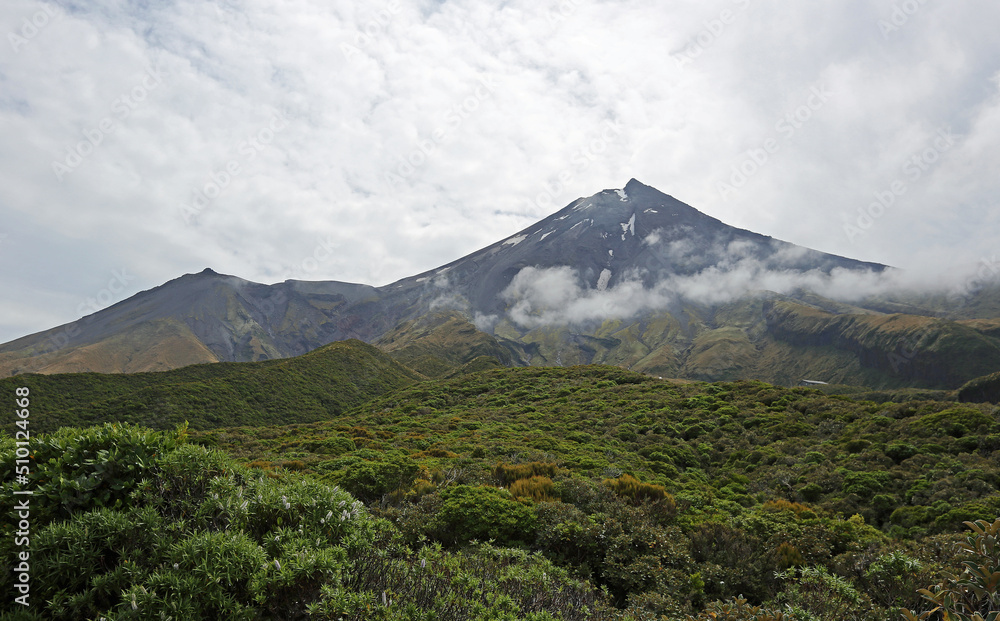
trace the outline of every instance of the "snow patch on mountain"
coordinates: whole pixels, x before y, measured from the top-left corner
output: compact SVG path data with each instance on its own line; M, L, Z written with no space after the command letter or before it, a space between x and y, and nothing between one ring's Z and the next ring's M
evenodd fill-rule
M629 221L625 223L621 223L620 225L622 228L622 241L624 241L628 233L631 233L632 236L635 236L635 221L636 217L634 213L633 213Z
M608 269L604 269L601 273L597 282L596 287L598 291L605 291L612 276L612 272Z

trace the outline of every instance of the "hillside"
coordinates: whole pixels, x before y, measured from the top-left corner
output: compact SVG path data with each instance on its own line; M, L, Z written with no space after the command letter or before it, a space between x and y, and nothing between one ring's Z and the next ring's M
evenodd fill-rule
M412 543L426 537L453 546L478 536L527 547L610 589L617 603L675 612L743 594L758 603L789 603L789 578L774 574L792 566L811 566L844 578L858 594L856 619L889 619L892 605L919 606L915 587L950 559L933 537L962 530L962 521L1000 516L1000 407L937 401L897 403L858 402L804 388L786 389L758 382L703 383L662 380L608 366L583 367L498 369L449 379L426 381L378 398L330 421L276 428L233 428L196 434L195 441L224 450L251 464L274 471L300 470L339 485L365 501L374 513L391 519ZM471 503L516 509L491 496L498 487L512 496L533 500L534 519L491 528L465 521L448 526L441 514L461 489ZM871 572L888 558L911 559L921 570L876 583ZM686 586L694 573L701 577L698 587ZM808 588L832 589L822 582Z
M31 423L36 432L55 431L58 427L97 424L105 422L130 422L156 429L171 429L187 420L195 430L234 425L270 425L314 421L338 415L371 398L414 382L421 376L397 363L374 347L355 340L334 343L299 357L255 363L224 363L193 365L170 371L128 374L85 373L46 375L29 374L0 380L0 391L12 394L16 387L27 386L35 397Z
M483 332L459 313L454 311L437 311L401 324L378 339L374 344L398 362L428 377L438 377L451 373L478 358L485 357L494 359L498 365L511 366L520 363L525 355L518 343L502 340Z
M31 475L35 593L57 603L45 607L53 619L157 614L177 602L186 618L308 618L400 621L436 618L475 619L681 621L712 619L724 608L746 611L733 619L778 619L770 612L797 607L807 619L882 621L898 616L900 607L927 609L915 589L933 583L943 570L959 571L962 557L953 545L964 521L1000 516L1000 406L949 401L871 402L751 381L711 383L660 379L610 366L503 368L417 383L404 374L396 391L374 390L356 407L330 406L319 420L279 426L250 425L161 435L119 424L33 435ZM277 391L273 407L252 412L264 422L325 394L311 385L327 375L356 381L374 361L399 370L385 355L361 343L345 343L296 359L263 363L201 365L176 372L122 377L172 376L173 382L145 387L190 397L192 383L250 402ZM69 383L32 386L33 412L43 413L48 398L77 379L69 375L25 378ZM220 399L188 402L188 416L209 422L228 402ZM6 494L14 490L13 439L0 436L5 451L1 482ZM112 393L92 385L82 398Z
M847 517L858 512L872 525L901 534L954 529L984 510L1000 512L1000 469L994 463L994 451L1000 451L1000 407L989 404L960 404L952 401L858 402L806 388L785 389L759 382L705 383L662 380L608 366L500 369L443 380L425 381L386 395L326 421L277 429L233 428L199 434L201 440L253 459L302 461L306 468L346 477L356 463L382 455L403 456L426 468L460 467L485 473L499 460L546 460L578 476L603 477L628 473L678 494L717 500L727 510L773 498L805 503ZM851 473L874 472L871 486L883 495L874 507L872 494L850 492ZM942 493L948 510L924 515ZM309 450L315 444L331 450Z

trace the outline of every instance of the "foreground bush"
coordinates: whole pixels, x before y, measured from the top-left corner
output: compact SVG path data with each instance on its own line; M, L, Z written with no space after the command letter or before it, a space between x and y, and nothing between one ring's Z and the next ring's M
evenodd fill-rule
M390 522L371 518L363 506L348 493L299 473L277 473L242 466L218 450L184 444L184 432L159 433L128 426L108 425L100 428L63 430L38 442L34 460L45 461L33 471L30 614L5 597L0 619L47 619L72 621L103 618L108 621L162 619L292 620L308 618L409 620L454 619L530 619L537 621L615 618L604 597L539 556L484 545L466 552L443 552L439 547L410 551ZM533 530L533 511L500 489L457 486L447 491L441 525L457 531L467 518L486 535L491 528L509 538ZM13 536L0 541L0 589L13 594L15 577ZM2 493L10 495L17 486L7 468L2 479ZM12 447L8 439L2 439L5 462Z
M909 610L903 610L903 616L909 621L921 621L941 618L947 621L996 621L1000 616L1000 517L992 523L983 520L965 523L972 531L964 543L959 544L959 550L967 557L964 570L959 574L946 574L942 582L920 591L923 597L935 607L917 614Z

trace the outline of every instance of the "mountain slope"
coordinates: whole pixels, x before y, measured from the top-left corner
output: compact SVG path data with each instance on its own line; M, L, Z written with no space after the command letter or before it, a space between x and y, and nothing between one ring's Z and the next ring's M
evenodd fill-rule
M254 361L300 355L325 344L349 338L371 338L364 326L356 327L344 309L378 295L373 287L345 283L288 281L268 286L205 270L198 274L189 274L137 295L75 322L0 345L0 373L123 372L164 370L197 363L221 361Z
M441 377L481 357L493 358L498 365L511 366L522 361L524 354L516 343L504 342L479 330L460 313L453 311L437 311L403 323L378 339L374 344L400 363L429 377Z

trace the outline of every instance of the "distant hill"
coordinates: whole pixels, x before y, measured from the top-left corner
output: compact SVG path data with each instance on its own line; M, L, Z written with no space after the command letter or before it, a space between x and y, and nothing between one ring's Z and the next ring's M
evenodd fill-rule
M27 386L31 392L31 428L36 433L53 431L62 426L81 426L107 422L129 422L157 429L172 429L187 420L195 430L235 425L274 425L317 421L336 416L369 399L412 383L422 377L402 366L374 347L355 339L324 346L300 357L254 363L222 363L194 365L171 371L128 374L79 373L47 375L31 374L0 380L0 390L13 395L16 387Z

